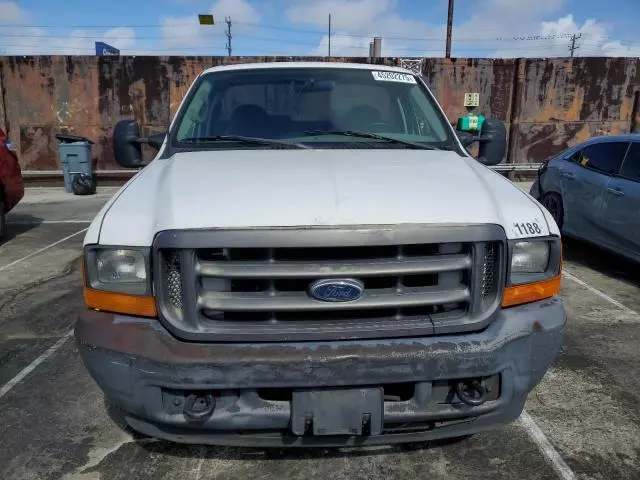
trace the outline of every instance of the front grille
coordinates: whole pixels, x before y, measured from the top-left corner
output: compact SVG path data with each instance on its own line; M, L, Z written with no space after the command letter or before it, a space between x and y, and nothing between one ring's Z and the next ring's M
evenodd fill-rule
M161 316L177 334L188 338L227 341L268 341L379 338L426 335L482 328L495 305L500 289L502 240L387 244L381 245L308 246L235 246L231 243L220 245L163 247L155 248L157 280ZM318 279L356 279L364 284L364 293L358 300L347 302L327 302L316 299L309 292L310 284ZM259 245L260 239L255 233L252 242Z

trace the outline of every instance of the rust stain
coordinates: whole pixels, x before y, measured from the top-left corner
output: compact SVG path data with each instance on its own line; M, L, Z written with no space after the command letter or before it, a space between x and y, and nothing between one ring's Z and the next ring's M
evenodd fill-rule
M578 143L585 141L590 138L591 134L588 124L584 124L581 129L577 131L574 133L574 137L569 145L570 146L572 146Z
M145 134L159 132L166 129L193 80L205 69L217 65L258 62L317 61L315 57L159 57L26 56L0 58L0 122L18 145L21 164L24 169L58 169L55 132L67 131L86 136L95 142L93 152L96 169L118 168L113 158L111 136L113 125L122 118L136 118ZM640 58L500 59L454 59L428 58L423 61L422 74L451 122L467 112L462 103L464 92L479 92L481 101L478 112L505 121L510 135L508 162L540 162L565 148L595 135L629 132L633 128L640 128L640 112L635 98L640 90ZM329 60L370 64L369 58L336 58ZM381 65L399 65L398 58L384 58L372 61ZM152 152L145 150L145 156L150 159Z

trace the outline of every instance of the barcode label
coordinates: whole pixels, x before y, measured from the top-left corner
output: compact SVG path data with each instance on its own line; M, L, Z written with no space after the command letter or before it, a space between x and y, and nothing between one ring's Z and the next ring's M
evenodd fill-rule
M417 82L414 76L409 74L405 74L397 72L383 71L372 71L373 78L377 81L388 81L405 83L412 84L416 84Z

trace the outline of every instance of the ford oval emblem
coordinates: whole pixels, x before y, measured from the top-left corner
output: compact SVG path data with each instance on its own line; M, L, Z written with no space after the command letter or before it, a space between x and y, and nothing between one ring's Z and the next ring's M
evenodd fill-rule
M346 302L358 300L362 295L364 291L364 286L362 282L354 279L325 279L319 280L312 283L309 288L309 294L318 300L328 302Z

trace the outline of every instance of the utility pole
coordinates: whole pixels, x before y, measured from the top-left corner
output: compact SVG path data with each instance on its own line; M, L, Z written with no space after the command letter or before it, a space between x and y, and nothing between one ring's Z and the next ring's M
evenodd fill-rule
M331 14L329 14L328 21L328 57L331 57Z
M574 58L574 51L581 47L578 45L576 45L576 40L580 39L582 36L582 34L576 34L574 33L571 38L571 41L569 49L570 49L570 57Z
M228 52L228 56L231 56L232 50L232 37L231 30L232 24L231 17L227 17L225 18L225 22L227 25L227 30L226 34L227 38L227 44L226 48Z
M446 46L445 58L451 58L451 52L452 30L453 15L454 5L454 0L449 0L448 9L447 29Z

